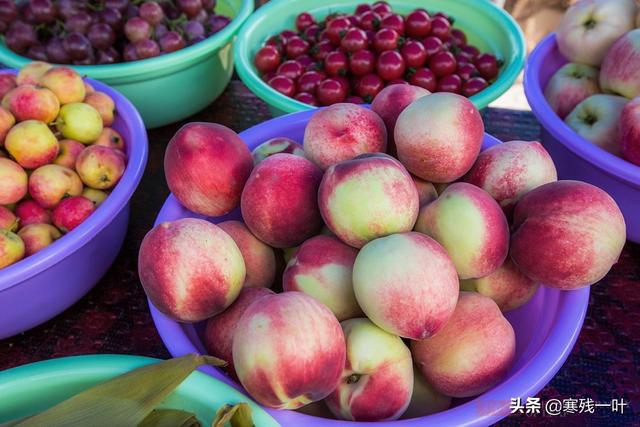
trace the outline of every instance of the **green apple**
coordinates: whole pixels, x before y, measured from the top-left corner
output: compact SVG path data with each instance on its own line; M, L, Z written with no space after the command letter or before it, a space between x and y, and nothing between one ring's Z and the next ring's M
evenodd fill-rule
M84 103L72 103L61 106L57 122L57 128L62 134L64 138L71 139L87 144L94 142L100 135L103 129L103 122L100 113L93 107Z

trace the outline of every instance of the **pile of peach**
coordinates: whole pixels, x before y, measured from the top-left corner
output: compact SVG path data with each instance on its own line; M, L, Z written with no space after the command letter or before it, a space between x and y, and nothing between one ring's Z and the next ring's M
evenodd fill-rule
M113 99L107 94L96 90L70 68L53 66L42 62L32 62L20 70L18 74L0 74L0 95L2 102L0 109L0 269L12 264L43 249L82 223L105 199L124 173L126 162L123 139L118 132L110 127L114 120L115 106Z
M502 312L524 305L542 284L568 290L594 284L615 264L625 242L625 222L614 200L598 188L578 181L558 181L552 159L539 143L514 141L498 144L481 152L485 129L479 111L464 96L448 93L431 94L420 87L393 84L379 93L370 110L354 104L338 104L316 111L307 124L302 145L283 137L264 142L251 153L237 134L220 124L192 123L177 131L165 154L165 177L174 196L193 213L214 217L226 214L240 206L243 220L214 223L193 217L159 224L144 237L139 256L139 275L146 292L157 309L178 322L208 321L203 339L209 352L228 361L228 370L258 402L268 407L294 409L323 400L335 417L350 420L387 420L445 410L453 398L479 395L503 379L513 365L517 336ZM282 257L288 260L280 283L277 265Z

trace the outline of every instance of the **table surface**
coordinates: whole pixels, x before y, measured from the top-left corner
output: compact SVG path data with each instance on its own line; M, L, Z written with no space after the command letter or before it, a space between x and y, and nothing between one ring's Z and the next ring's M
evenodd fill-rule
M133 354L165 358L170 356L155 330L137 274L137 255L140 242L153 223L155 216L169 193L163 174L163 158L165 146L183 122L149 131L149 161L142 181L131 201L131 216L129 230L122 250L111 269L92 291L70 309L41 326L14 337L0 341L0 370L45 359L82 354L108 353ZM606 278L592 288L586 320L578 341L567 361L549 385L537 395L543 399L590 398L597 402L609 402L614 398L632 402L623 416L606 408L596 408L595 414L566 415L561 419L549 416L523 417L512 416L502 421L500 425L559 425L629 425L640 422L640 287L640 246L628 242L620 259ZM220 98L206 109L188 120L222 123L238 132L270 118L266 105L252 95L242 83L234 80ZM488 132L504 141L516 139L537 140L540 135L539 125L531 113L487 108L483 113Z

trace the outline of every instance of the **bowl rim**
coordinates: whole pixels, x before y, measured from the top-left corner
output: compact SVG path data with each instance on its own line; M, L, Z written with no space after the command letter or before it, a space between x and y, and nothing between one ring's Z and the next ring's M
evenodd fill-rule
M505 396L517 388L519 396L507 396L524 398L533 396L543 388L559 370L571 352L582 328L588 306L590 287L586 287L571 291L563 291L551 288L544 290L559 293L557 308L553 314L555 319L569 320L559 326L551 328L539 350L534 354L520 370L528 369L535 372L534 376L517 375L510 378L481 395L482 401L502 403L492 407L484 414L479 414L476 404L480 401L478 397L446 411L424 417L386 422L353 422L327 419L294 412L284 413L280 410L265 408L277 421L290 416L292 425L298 425L303 421L313 423L336 427L354 427L366 425L377 426L423 426L427 421L437 425L448 425L453 422L457 425L472 426L489 425L504 417L509 407L509 401L505 401ZM151 301L147 299L154 324L165 346L174 357L200 351L196 347L180 322L171 319L160 312ZM239 134L242 139L258 139L265 128L274 126L278 121L286 121L287 125L294 126L307 121L316 111L307 110L263 122L244 131ZM202 370L246 394L244 390L228 376L216 369L205 366ZM170 193L155 221L154 225L166 220L163 216L167 207L177 205L184 209ZM485 133L488 139L501 143L497 138ZM204 218L191 212L192 217ZM171 341L171 348L166 344Z
M236 72L245 85L255 94L269 105L287 113L302 111L317 108L286 96L272 88L258 76L254 68L253 61L249 56L252 46L248 46L247 33L251 33L269 13L276 13L290 4L288 0L271 0L270 2L262 6L245 21L240 31L234 47L234 61L236 65ZM486 89L469 98L480 110L503 94L511 87L524 67L526 50L524 35L514 18L501 8L489 1L465 0L456 0L460 3L464 3L469 8L492 17L497 25L504 26L509 36L513 59L508 67L502 71L497 80ZM360 2L371 3L375 0L364 0L360 1L353 1L354 6ZM323 3L323 7L329 7Z
M606 173L622 179L640 187L640 167L620 157L616 156L593 144L574 131L552 110L545 97L540 82L540 70L550 53L557 45L556 33L551 33L538 44L530 54L525 67L523 84L526 97L533 112L543 128L562 144L575 154Z
M206 55L220 48L236 35L241 26L254 10L254 2L250 0L241 0L240 8L237 14L225 28L201 42L172 53L151 58L129 62L123 62L114 64L90 65L54 64L60 66L66 66L74 69L82 75L89 75L93 78L107 81L115 76L126 76L130 78L149 73L155 73L159 70L176 66L190 62ZM3 38L0 47L0 62L12 67L20 67L32 61L32 59L16 53L7 48Z
M147 164L148 152L148 140L146 131L141 117L133 105L121 93L101 82L85 78L95 89L106 93L114 99L119 116L122 117L123 123L131 134L131 139L127 142L130 146L125 173L104 202L82 223L76 228L44 249L13 264L0 270L0 293L20 284L63 260L81 248L92 239L110 223L128 204L142 177ZM0 74L17 74L16 70L6 70L0 70Z

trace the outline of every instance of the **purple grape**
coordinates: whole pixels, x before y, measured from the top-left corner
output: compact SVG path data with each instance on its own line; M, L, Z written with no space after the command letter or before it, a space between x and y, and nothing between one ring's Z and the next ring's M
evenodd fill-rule
M202 24L196 21L188 21L184 23L183 22L182 27L187 41L191 41L198 37L204 37L206 34L204 27Z
M157 25L161 23L164 18L164 11L157 2L153 1L148 1L139 6L139 11L140 17L148 22L152 25Z
M162 1L161 6L163 9L165 15L168 19L173 20L177 19L181 14L181 12L170 2L163 2Z
M136 46L132 43L128 43L124 48L123 53L123 57L125 61L135 61L138 59L136 51Z
M198 12L202 9L202 4L201 0L176 0L175 2L180 10L186 14L190 18L196 16Z
M113 30L108 24L104 23L96 23L91 26L87 34L87 37L92 46L96 49L104 50L108 48L113 45L116 39L116 36Z
M115 48L111 47L106 50L102 51L102 50L98 51L97 60L97 64L111 64L116 63L120 61L120 54Z
M213 11L215 8L216 4L216 0L201 0L203 8L208 11Z
M5 22L1 20L0 21L0 33L5 33L5 32L8 28L8 24Z
M130 41L134 43L147 39L151 36L152 29L149 23L143 19L139 17L129 18L125 24L124 31L126 36Z
M87 38L82 34L78 32L72 32L65 37L63 41L63 45L70 58L74 61L87 59L92 53L92 49L91 44Z
M37 24L39 23L36 19L29 6L29 3L24 3L19 6L19 10L21 17L22 20L30 24Z
M27 56L28 57L34 60L39 61L48 62L49 60L45 47L42 45L37 45L29 48L26 54Z
M122 28L124 24L123 20L122 15L118 9L110 8L106 8L101 11L100 18L101 21L107 24L116 31L118 31Z
M205 36L201 35L195 37L188 41L190 46L205 40L206 38Z
M16 20L10 25L5 36L5 42L10 49L16 52L21 53L30 47L38 44L37 33L33 26L22 21Z
M83 1L75 0L58 0L58 10L60 15L66 19L69 18L77 13L81 12L86 11L86 5Z
M57 11L54 3L50 0L30 0L28 7L34 17L38 23L47 23L55 21L57 15Z
M0 0L0 20L5 21L3 22L9 23L13 21L17 18L18 14L18 8L13 0Z
M146 39L135 43L136 52L138 59L145 59L155 57L160 55L160 48L155 41L150 39Z
M75 32L84 34L87 32L93 21L92 17L88 13L84 12L80 12L73 15L67 19L65 27L68 32Z
M129 0L105 0L104 5L105 8L112 8L117 10L122 13L123 12L128 8L129 4Z
M170 31L165 34L159 39L159 43L162 51L166 53L170 53L181 49L185 47L186 45L184 38L178 33L174 31Z
M75 65L91 65L95 64L95 57L93 53L91 51L90 55L83 59L78 60L74 60L73 63Z
M209 17L209 14L203 9L202 9L192 18L191 19L200 23L204 25Z
M209 30L208 35L214 34L218 32L227 26L231 21L229 17L221 15L213 15L208 18L207 24L207 29Z
M64 48L63 44L63 40L59 37L53 37L47 42L46 47L46 52L48 57L51 62L58 64L68 64L71 60L69 56Z
M130 3L124 13L125 18L128 19L132 18L140 16L139 15L139 8L135 5Z
M158 24L155 28L154 31L154 35L156 40L158 40L169 31L169 30L166 25L162 24Z

